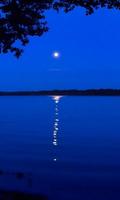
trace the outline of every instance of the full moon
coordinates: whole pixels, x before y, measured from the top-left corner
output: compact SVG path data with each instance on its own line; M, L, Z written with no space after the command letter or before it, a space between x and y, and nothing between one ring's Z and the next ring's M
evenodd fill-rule
M60 57L60 53L56 51L56 52L53 53L53 57L55 58L59 58Z

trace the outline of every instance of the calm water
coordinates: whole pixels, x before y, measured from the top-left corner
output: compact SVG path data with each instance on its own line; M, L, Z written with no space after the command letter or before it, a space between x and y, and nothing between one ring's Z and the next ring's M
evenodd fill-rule
M0 189L5 189L23 191L33 193L39 193L45 195L51 200L78 200L115 200L120 199L120 97L64 97L60 98L56 97L0 97Z

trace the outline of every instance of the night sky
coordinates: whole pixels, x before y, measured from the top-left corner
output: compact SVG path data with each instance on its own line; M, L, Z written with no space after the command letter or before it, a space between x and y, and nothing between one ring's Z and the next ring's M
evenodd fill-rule
M0 55L0 90L30 90L65 89L75 89L98 88L120 88L120 11L112 10L106 10L104 9L96 11L92 16L85 16L83 10L79 9L76 9L68 14L61 12L58 14L54 11L47 11L47 18L50 29L48 33L39 38L32 38L30 44L26 47L23 55L18 60L11 54ZM54 59L52 55L54 51L60 52L60 58Z

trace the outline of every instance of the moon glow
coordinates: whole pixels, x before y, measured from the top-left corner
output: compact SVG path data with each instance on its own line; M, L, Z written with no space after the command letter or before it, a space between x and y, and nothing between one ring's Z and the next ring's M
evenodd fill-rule
M60 53L56 51L54 52L53 53L53 57L56 59L60 57Z

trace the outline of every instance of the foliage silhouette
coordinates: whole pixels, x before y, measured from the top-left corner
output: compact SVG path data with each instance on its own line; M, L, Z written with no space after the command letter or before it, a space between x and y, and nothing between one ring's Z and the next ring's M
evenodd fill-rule
M30 36L42 36L46 31L47 33L48 29L47 23L45 17L45 11L49 9L52 9L58 11L62 8L66 13L72 10L77 6L82 7L86 10L86 15L92 14L95 10L101 7L105 7L109 9L115 8L116 9L120 9L120 0L0 0L0 53L4 53L13 52L16 57L19 57L23 51L24 50L20 47L26 45L30 42L29 41Z

